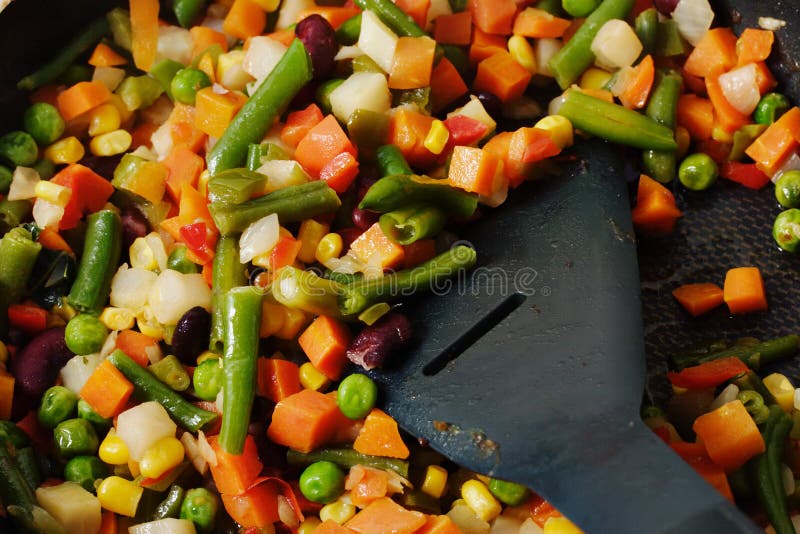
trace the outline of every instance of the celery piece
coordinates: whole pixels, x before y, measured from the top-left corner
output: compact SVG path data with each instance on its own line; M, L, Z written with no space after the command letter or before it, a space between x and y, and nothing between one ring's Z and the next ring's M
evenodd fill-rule
M247 168L251 171L256 171L265 161L278 160L288 160L290 158L287 152L277 144L269 142L259 144L253 143L249 145L247 157Z
M745 151L767 127L767 125L761 124L748 124L743 126L734 133L732 147L728 159L730 161L741 161L745 155Z
M0 285L0 335L5 335L7 327L7 310L10 305L20 300L24 293L28 279L32 271L37 257L42 247L39 243L32 241L30 232L22 228L17 227L12 229L0 239Z
M164 92L164 88L158 80L146 75L141 76L130 76L124 79L115 92L120 96L128 109L132 111L148 107Z
M114 43L126 50L130 51L132 47L132 32L129 11L119 7L110 11L106 16L113 38Z
M185 67L184 65L176 61L169 59L164 59L151 67L150 74L160 83L167 95L172 100L174 100L171 91L171 82L177 72Z
M360 151L365 151L365 153L372 154L381 144L385 140L389 122L389 118L386 114L364 109L356 109L349 117L347 123L348 134Z
M210 179L207 186L209 202L219 203L221 205L232 205L239 204L248 200L256 193L263 190L267 182L267 176L257 172L242 168L230 169L217 174Z

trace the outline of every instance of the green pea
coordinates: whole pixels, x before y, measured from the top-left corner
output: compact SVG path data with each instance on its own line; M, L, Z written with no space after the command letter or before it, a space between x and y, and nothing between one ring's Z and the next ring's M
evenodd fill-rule
M95 493L95 480L102 479L108 476L108 468L97 456L81 455L70 459L65 466L64 471L64 476L65 480L80 484L83 488L92 493Z
M220 358L210 358L200 363L195 369L193 376L193 385L196 397L205 400L214 400L217 396L222 386L223 378L223 370L220 364Z
M376 403L378 390L374 381L368 376L361 374L351 374L342 380L338 388L337 393L336 400L340 410L345 416L351 419L359 419L366 416Z
M194 68L185 68L178 71L173 78L170 86L173 97L179 102L190 105L194 105L197 93L200 89L211 86L212 84L208 76L201 70Z
M192 274L200 272L197 264L188 259L187 255L188 249L185 245L177 245L172 251L168 257L167 264L167 268L186 274Z
M796 208L791 208L780 213L776 218L773 225L773 237L780 248L789 252L795 252L800 244L800 209Z
M679 166L678 175L680 182L688 189L695 191L699 191L707 189L713 185L718 176L718 167L715 161L709 155L702 153L696 153L686 157Z
M54 428L60 423L73 416L78 400L77 395L68 389L62 386L53 386L46 391L42 397L37 414L39 422L44 426L48 428Z
M599 4L599 0L562 0L562 7L566 13L573 17L580 18L586 17L594 11Z
M768 93L761 98L754 112L754 119L756 123L769 125L773 123L785 112L791 107L789 100L784 95L777 93Z
M66 458L70 458L81 455L92 455L96 453L99 446L99 441L95 430L91 423L84 419L74 418L59 423L54 430L53 435L57 450L61 457Z
M322 504L330 503L338 498L344 492L344 474L340 468L334 463L327 461L319 461L309 465L301 474L299 480L299 486L302 494L310 501Z
M203 534L212 532L216 515L219 505L216 495L204 488L195 488L187 491L181 507L180 518L192 521L196 528L198 533Z
M29 166L36 162L38 155L38 147L33 137L26 132L20 131L13 131L0 137L0 158L9 163L15 166Z
M101 428L109 428L113 423L113 419L109 418L105 418L101 416L93 409L89 403L82 399L79 399L77 405L77 413L79 418L86 420Z
M33 138L39 145L48 145L59 139L65 130L65 122L56 107L48 103L42 102L34 104L27 109L23 117L24 128Z
M800 170L791 170L782 174L775 184L775 196L780 205L786 208L796 208L800 207Z
M4 195L8 193L13 177L13 171L4 165L0 165L0 194Z
M81 314L72 318L67 324L65 331L65 341L68 348L77 355L85 355L99 352L103 345L108 334L108 330L104 324L96 317L86 314Z
M491 493L502 502L510 506L517 506L526 500L530 496L530 491L523 485L508 481L491 478L488 487Z
M38 172L40 179L44 180L48 180L55 175L56 167L54 162L47 158L40 158L32 167Z

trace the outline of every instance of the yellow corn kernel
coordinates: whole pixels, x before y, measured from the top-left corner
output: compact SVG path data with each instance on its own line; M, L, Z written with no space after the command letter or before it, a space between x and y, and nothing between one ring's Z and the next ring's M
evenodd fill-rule
M537 74L537 65L535 53L529 41L523 35L514 35L509 38L507 46L510 54L514 60L525 68L530 74Z
M127 464L128 471L134 479L140 476L141 472L140 473L139 463L133 460L129 460Z
M462 497L471 510L483 521L490 521L499 515L502 510L502 506L499 502L492 494L484 483L478 480L473 479L467 481L462 485L461 492Z
M0 343L0 363L4 363L3 364L7 363L9 356L9 352L7 346L1 340Z
M323 264L333 258L338 258L342 251L343 247L343 242L341 236L336 233L328 233L320 240L316 248L315 257L317 261Z
M137 320L137 326L142 333L157 340L162 340L164 337L164 331L148 306L137 312L136 318Z
M210 173L205 169L200 175L198 181L197 190L203 197L207 197L207 190L208 182L210 178Z
M305 325L309 322L309 317L304 311L293 308L285 307L285 314L283 324L280 330L275 333L274 336L280 339L290 340L296 338Z
M353 504L339 500L322 507L319 512L319 517L321 521L331 520L339 524L343 524L354 516L356 512L356 508Z
M129 250L130 262L132 268L140 268L153 271L158 269L158 265L155 254L147 240L143 237L137 237L131 245Z
M314 262L317 247L320 241L329 231L329 225L318 222L313 219L306 219L301 224L299 229L297 238L301 241L301 247L297 256L299 260L305 263L310 263Z
M679 160L683 158L687 153L691 142L691 138L689 132L685 127L681 126L677 126L675 129L675 139L678 147L676 151L676 156Z
M605 88L612 76L612 74L602 69L595 67L593 67L586 70L581 77L579 83L579 87L582 89L593 89L597 90Z
M254 2L260 6L264 11L269 12L275 12L280 4L280 0L254 0Z
M127 106L119 95L115 93L112 93L107 103L113 105L117 110L120 116L121 125L125 124L133 115L133 111L129 110Z
M90 141L90 150L93 155L98 156L111 156L123 153L130 148L132 141L132 137L130 133L122 129L118 129L95 137Z
M732 143L733 139L733 134L728 132L717 124L712 131L712 139L719 142L724 143Z
M299 371L299 379L303 388L318 391L325 389L330 382L328 378L314 367L309 361L300 366Z
M297 534L312 534L317 528L321 523L320 519L314 516L310 516L305 519L300 525L297 530Z
M545 534L583 534L583 531L565 517L550 517L544 525L543 532Z
M242 65L245 54L244 50L232 50L219 56L217 62L216 78L219 83L230 90L243 90L249 82L253 80L252 76L245 71Z
M109 431L99 447L98 454L99 458L104 462L111 465L125 465L129 460L129 451L126 444L121 438L117 436L115 431L112 427Z
M773 396L780 407L787 412L791 412L794 406L794 399L795 389L790 381L785 375L778 373L772 373L762 380L765 386Z
M574 140L574 129L569 119L560 115L549 115L536 122L535 127L546 131L550 134L551 138L555 144L562 148L568 147L572 145Z
M203 352L196 358L197 365L199 365L204 361L211 359L218 359L219 355L211 351L208 350Z
M85 153L85 149L79 140L74 136L70 136L57 141L45 149L44 156L52 161L56 164L71 164L76 163L84 157Z
M41 180L36 183L34 192L36 197L61 207L65 207L70 200L72 191L71 189L49 181Z
M108 306L103 310L99 317L100 321L110 330L124 330L133 328L135 324L135 315L133 311L127 308L122 308L112 307Z
M144 489L133 482L117 476L110 476L102 481L97 488L97 497L100 502L101 506L105 509L124 516L131 517L135 516L139 501L143 493Z
M446 489L448 474L447 470L437 465L429 465L426 470L425 476L421 487L421 491L437 499L441 497Z
M449 139L449 131L442 121L437 119L433 121L429 130L423 143L424 147L434 154L440 154L444 149Z
M159 440L144 452L139 464L141 474L146 477L151 478L157 478L178 465L183 461L185 451L182 443L176 438L172 436L168 436Z
M281 330L285 321L286 317L285 307L281 304L270 302L265 299L262 302L262 311L259 335L262 338L266 338L275 334Z
M100 135L119 129L121 124L121 119L120 112L114 104L107 103L98 106L89 112L89 122L88 133L90 137L94 137Z

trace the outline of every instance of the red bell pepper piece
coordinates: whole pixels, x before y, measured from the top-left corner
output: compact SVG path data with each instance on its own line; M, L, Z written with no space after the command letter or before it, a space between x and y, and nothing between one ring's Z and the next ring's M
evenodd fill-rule
M49 181L68 188L72 190L71 197L64 210L64 215L59 223L59 229L62 230L74 228L85 214L92 213L102 209L114 191L112 184L89 168L79 164L72 164L63 169Z
M28 334L36 333L45 329L47 325L47 311L38 306L26 304L15 304L8 307L8 318L11 325Z
M450 134L448 142L448 147L457 146L467 146L472 145L480 140L488 131L488 126L478 120L462 115L456 115L443 121Z
M273 273L282 267L293 264L302 246L302 242L289 235L280 238L270 253L269 262L270 269Z
M762 188L771 181L765 173L758 169L754 163L726 162L720 166L720 176L749 188L757 190Z
M357 160L350 152L342 152L327 162L320 171L320 179L326 181L331 188L338 193L344 193L349 187L358 175L359 169L359 165Z
M187 246L192 250L201 250L207 241L207 230L205 222L197 222L195 223L185 225L180 228L180 233Z
M679 372L668 372L667 376L670 382L675 386L691 389L701 389L714 387L742 373L746 373L749 369L739 358L733 357L729 357L710 361L699 365L686 368Z

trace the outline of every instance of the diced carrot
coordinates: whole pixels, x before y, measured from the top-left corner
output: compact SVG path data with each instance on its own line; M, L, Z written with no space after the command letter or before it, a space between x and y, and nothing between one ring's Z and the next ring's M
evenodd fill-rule
M186 184L192 187L196 187L199 177L205 166L204 159L185 147L181 146L173 149L163 161L163 165L167 168L168 172L166 183L167 190L174 201L179 202L182 184Z
M235 0L223 22L223 31L227 34L242 40L261 34L266 26L266 13L259 5L251 0Z
M64 230L74 228L85 214L96 212L102 208L114 192L114 188L112 184L89 168L79 164L72 164L59 171L51 180L51 182L68 188L72 190L70 198L64 209L64 214L59 223L59 229Z
M492 154L499 160L504 161L507 157L511 141L514 134L513 132L505 131L498 133L489 139L483 147L483 149Z
M302 110L294 111L289 113L280 133L281 140L292 148L296 147L302 139L311 129L322 121L324 117L319 107L314 102Z
M423 513L406 509L388 497L384 497L376 500L359 512L351 519L345 523L345 526L360 534L383 534L389 532L396 534L411 534L426 524L426 517Z
M777 81L773 75L765 62L755 62L756 70L756 81L760 94L763 95L768 92L777 87Z
M683 69L690 74L700 77L705 77L709 75L718 75L729 70L737 64L736 43L736 36L730 28L722 27L709 30L705 33L687 58Z
M473 84L473 89L487 91L495 95L504 103L521 97L532 77L531 73L516 61L512 57L506 50L495 54L483 60L478 64L477 71Z
M359 8L351 6L323 6L319 5L311 8L301 10L297 18L298 22L313 14L318 14L327 20L335 30L347 20L361 12Z
M542 9L531 7L527 7L515 17L513 27L513 34L531 38L561 38L571 23L570 20L557 17Z
M671 202L675 201L674 196L670 190L662 184L648 176L644 174L641 174L639 179L637 193L637 203L642 201L652 195L658 195Z
M718 75L710 74L705 78L707 93L714 108L714 113L717 124L725 131L731 134L749 122L749 117L733 107L724 94L718 80Z
M213 85L217 80L213 56L208 52L203 53L197 63L197 69L205 73Z
M468 46L471 42L472 28L472 15L470 11L464 11L459 13L439 15L434 21L434 38L438 43L462 46Z
M333 115L329 114L320 122L310 129L298 144L294 154L295 159L313 178L319 178L320 172L327 162L336 156L344 152L348 152L357 157L357 150Z
M298 339L298 343L315 368L333 381L340 379L343 371L348 362L346 352L351 340L351 333L344 323L332 317L320 315L308 326Z
M505 35L511 33L513 20L516 13L516 3L512 0L468 0L467 9L472 13L475 26L482 31L490 34Z
M99 105L104 103L110 98L111 94L106 86L98 81L84 81L76 84L60 93L57 98L59 111L64 119L68 121L73 119Z
M432 515L427 517L425 525L416 532L416 534L461 534L461 531L448 515Z
M698 438L704 445L712 461L723 468L727 472L732 471L743 465L751 458L765 451L765 444L763 438L751 416L740 400L735 400L724 405L717 409L702 415L696 419L692 427Z
M131 44L134 63L138 68L145 72L149 71L156 58L159 33L159 23L158 19L159 5L159 0L137 0L130 3L130 12L132 39Z
M406 269L412 268L434 257L436 253L436 247L434 239L420 239L408 245L404 246L405 255L402 267Z
M269 526L281 519L278 510L279 494L276 488L271 484L264 482L246 489L242 494L231 494L221 493L222 502L226 511L234 521L247 528L259 528Z
M285 266L294 264L301 247L302 243L289 234L281 237L272 250L270 254L268 263L270 272L274 273L281 268Z
M616 83L615 89L622 105L630 109L640 109L644 107L647 102L654 81L655 71L652 55L648 55L634 67L625 71L624 78L621 89L617 91Z
M45 227L40 232L37 241L42 244L43 247L52 250L58 250L63 251L69 254L75 254L70 246L58 232L50 228Z
M388 473L382 470L359 465L352 466L345 481L345 490L350 491L350 495L354 504L360 508L364 508L372 502L378 499L386 496L388 489Z
M736 43L737 65L740 66L752 63L763 62L770 56L774 40L774 34L772 31L753 28L746 28L739 37Z
M472 64L477 63L499 52L503 52L507 50L507 42L503 35L495 35L482 31L477 25L473 30L472 42L469 51L469 59Z
M766 311L768 305L762 277L760 271L757 267L738 267L727 271L723 288L724 294L724 300L732 314Z
M388 84L390 89L418 89L430 85L431 73L433 65L436 42L428 37L407 37L403 36L398 39L393 62L389 76Z
M447 180L452 185L470 192L474 192L484 196L491 196L498 188L497 178L500 161L490 152L480 148L464 146L456 146L453 151L449 168Z
M250 487L260 474L263 466L259 458L255 441L252 435L247 435L242 454L235 455L227 452L219 445L218 436L212 436L208 438L208 442L215 454L217 461L217 465L210 465L211 473L218 491L222 494L235 495L241 495Z
M116 348L122 351L141 366L146 367L150 362L150 354L157 355L158 347L158 340L134 330L121 330L117 336L115 344Z
M424 141L429 131L434 118L428 115L406 108L396 108L390 117L388 129L388 144L394 145L400 150L404 157L411 166L425 168L435 163L437 156L424 147Z
M280 30L267 34L267 36L276 41L281 43L288 47L291 43L296 37L295 33L293 29L287 29L285 30Z
M211 87L206 87L197 92L196 99L196 110L194 120L194 125L203 132L214 137L221 137L227 127L238 111L248 99L245 95L235 90L220 94Z
M422 28L426 27L428 11L432 0L396 0L395 3L401 10L413 19L416 24Z
M265 397L274 402L279 402L290 395L297 393L302 389L299 380L299 369L298 365L291 361L275 358L258 358L257 385L257 390L259 395Z
M686 92L701 96L706 96L706 91L704 78L693 75L683 70L682 75Z
M711 283L695 283L693 284L686 284L679 287L672 291L673 295L684 308L688 312L694 316L698 316L707 312L715 308L723 303L723 291L718 285Z
M196 126L194 122L182 122L172 122L170 125L170 133L173 143L173 148L184 147L196 153L203 147L206 141L208 134L200 128ZM207 116L208 123L208 127L218 131L219 125L223 123L227 125L230 121L225 117L216 116L212 118ZM232 114L234 115L238 109L235 105ZM215 124L215 120L221 121Z
M535 163L544 159L557 155L561 152L561 148L555 144L547 131L537 128L522 127L515 131L510 138L507 153L504 159L503 172L509 179L509 186L518 187L530 174Z
M679 97L677 109L677 121L679 125L685 127L692 138L702 140L710 138L713 132L714 118L714 107L710 100L691 94L684 94Z
M21 303L10 305L7 310L7 315L10 325L22 331L27 334L34 334L43 330L47 327L47 311L39 306L34 304Z
M349 152L342 152L327 162L320 171L320 179L328 183L331 188L338 193L345 193L357 176L359 172L359 164L357 159Z
M356 531L354 531L338 523L331 519L327 519L316 527L313 532L316 534L351 534Z
M317 391L306 389L289 396L277 403L273 413L272 419L267 431L268 437L274 442L300 452L309 452L330 442L340 426L344 425L345 416L340 412L335 399Z
M434 114L435 113L445 108L454 101L468 92L468 88L466 84L458 71L447 58L442 58L436 66L432 70L430 83L431 93L431 103Z
M109 510L103 510L101 518L101 525L100 530L98 534L118 534L118 524L117 517L115 513Z
M193 42L192 57L195 58L207 50L211 46L215 44L219 45L225 53L228 49L228 45L227 40L224 34L212 28L205 26L196 25L189 29Z
M671 442L670 447L702 477L728 499L733 502L733 496L725 471L719 466L711 461L702 443Z
M661 184L646 175L640 175L639 188L637 195L637 203L632 212L632 219L636 230L644 234L661 235L671 233L677 220L682 214L675 204L674 195Z
M133 385L109 360L103 360L94 370L80 391L80 397L84 400L102 417L109 418L114 417L123 411L133 391Z
M127 59L119 54L106 44L101 42L102 43L98 43L88 61L89 65L97 67L113 67L127 64Z
M746 154L754 160L758 169L771 177L783 163L788 156L797 148L800 141L800 108L793 107L772 124L745 150Z
M13 403L13 397L15 382L14 376L6 372L2 372L0 375L0 420L8 420L11 418Z
M409 456L409 451L400 435L397 423L392 417L379 409L373 408L367 416L363 425L353 445L353 449L364 454L404 459Z
M359 260L367 265L383 269L389 269L395 267L403 261L404 255L404 251L402 246L392 241L385 235L380 227L380 224L376 222L351 243L350 250Z

